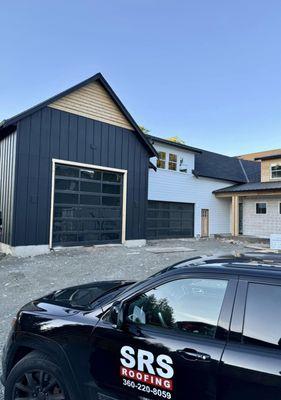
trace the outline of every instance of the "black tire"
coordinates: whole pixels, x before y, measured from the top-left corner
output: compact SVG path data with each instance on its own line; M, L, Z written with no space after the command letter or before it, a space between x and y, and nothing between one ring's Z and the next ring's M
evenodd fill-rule
M34 391L39 390L40 396L34 398L34 400L39 399L44 399L43 395L44 391L51 392L46 398L51 400L54 395L56 400L68 400L75 400L71 395L70 386L65 378L61 369L47 356L37 351L33 351L19 361L12 369L7 379L5 386L5 400L13 400L17 398L27 399L33 396L32 388L34 387ZM51 389L47 389L49 385ZM54 379L57 384L54 384Z

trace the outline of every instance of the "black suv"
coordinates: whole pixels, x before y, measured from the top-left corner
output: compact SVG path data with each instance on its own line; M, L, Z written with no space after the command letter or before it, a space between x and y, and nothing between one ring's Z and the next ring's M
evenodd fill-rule
M66 400L175 399L179 400L218 399L276 400L281 398L281 266L271 260L258 260L255 256L223 259L197 259L182 261L141 282L115 281L100 282L61 290L26 305L18 313L4 350L2 379L5 386L5 400L31 399L48 400Z

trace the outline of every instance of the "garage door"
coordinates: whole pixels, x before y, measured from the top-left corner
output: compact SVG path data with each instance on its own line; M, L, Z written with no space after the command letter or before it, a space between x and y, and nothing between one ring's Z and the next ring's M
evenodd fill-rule
M109 243L120 243L122 238L122 204L123 182L123 174L95 169L88 169L75 167L66 165L56 164L55 169L54 204L53 237L53 246L87 245Z
M190 203L167 202L161 201L148 201L147 230L147 238L152 239L190 237L194 237L194 204Z

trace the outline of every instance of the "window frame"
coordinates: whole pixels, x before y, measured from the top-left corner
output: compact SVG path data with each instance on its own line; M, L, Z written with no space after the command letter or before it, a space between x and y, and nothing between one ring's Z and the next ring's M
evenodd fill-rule
M167 151L158 151L159 158L158 156L157 161L156 163L157 165L157 168L165 170L167 165ZM164 163L164 167L159 166L159 162L160 163L162 162ZM161 153L165 155L164 159L163 157L162 159L160 156Z
M246 346L255 347L256 345L248 343L243 343L244 321L245 321L248 290L250 284L270 285L277 286L281 286L281 278L262 277L258 276L254 276L252 277L240 277L238 284L237 291L235 299L231 321L229 337L229 342L234 342L246 347ZM267 351L271 348L266 347ZM264 348L263 346L259 346L257 347ZM277 349L273 349L274 353Z
M169 334L177 337L178 335L195 340L214 340L218 339L226 341L230 328L232 308L235 298L236 289L238 284L238 278L231 274L214 274L206 272L202 273L194 272L184 274L179 273L171 275L171 273L166 274L169 276L156 276L153 280L136 292L132 288L133 293L128 292L128 294L121 301L122 308L125 310L124 315L126 314L128 303L132 301L139 296L157 287L165 284L171 282L182 279L203 279L226 280L228 281L217 324L216 334L214 338L191 334L184 332L173 330L168 330ZM150 325L137 325L139 329L148 332L150 331L155 332L163 333L167 334L167 329ZM132 322L125 321L127 326L137 326ZM103 316L107 316L107 310Z
M274 177L272 176L273 170L272 172L272 167L274 167L278 166L279 167L280 175L281 173L281 163L272 163L274 164L270 164L270 179L273 180L281 180L281 174L280 177Z
M267 213L267 202L263 202L265 201L261 202L257 202L255 203L256 207L255 212L256 215L266 215ZM258 208L257 208L259 204L265 204L265 212L257 212L258 210Z
M157 168L157 169L184 174L188 174L189 168L187 167L183 167L184 163L183 164L184 158L180 153L164 150L158 150L158 153L159 157L158 157L156 162ZM170 163L176 166L176 169L171 169L169 165ZM174 161L170 160L170 156L175 156L176 160L177 161ZM161 164L159 163L164 163L164 167L159 165ZM161 155L162 155L165 154L165 158L159 156Z
M231 321L229 337L229 341L232 342L238 343L243 346L256 346L248 343L243 343L243 339L244 325L246 310L248 290L250 284L255 284L268 285L281 286L281 278L277 278L263 277L255 276L257 277L240 277L238 284L237 291L235 299ZM265 348L261 346L257 347ZM276 352L276 349L272 350Z
M169 154L168 161L168 170L170 171L177 172L178 170L178 154L174 153L170 153L169 151L168 156ZM170 168L170 164L175 166L176 169L174 169ZM171 160L171 156L175 157L175 161L173 160Z

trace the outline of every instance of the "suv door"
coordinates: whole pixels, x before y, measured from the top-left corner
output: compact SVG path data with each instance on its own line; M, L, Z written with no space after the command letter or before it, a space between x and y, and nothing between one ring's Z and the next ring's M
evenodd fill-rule
M91 359L91 369L93 380L99 394L111 396L115 399L172 399L183 400L216 399L216 382L219 363L223 352L233 304L237 281L223 276L208 276L208 274L194 274L187 276L178 276L157 284L150 285L137 294L125 299L124 308L125 326L119 331L110 321L109 313L102 318L93 333L93 351Z
M269 400L281 399L281 320L280 316L281 304L281 280L242 279L239 283L231 326L230 340L226 347L221 363L218 398L222 400L242 399Z

